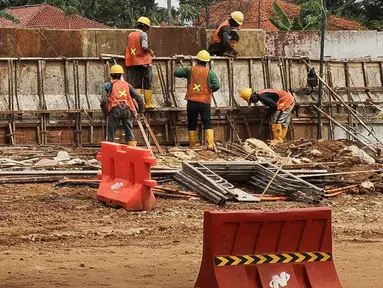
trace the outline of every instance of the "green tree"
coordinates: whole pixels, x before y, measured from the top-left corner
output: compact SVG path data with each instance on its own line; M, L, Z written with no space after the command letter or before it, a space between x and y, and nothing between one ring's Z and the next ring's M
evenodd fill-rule
M178 17L181 19L181 24L185 24L185 22L193 23L197 26L200 26L202 24L200 18L202 10L205 15L204 21L206 26L210 25L209 21L210 19L210 6L218 0L179 0L180 6L177 12Z
M302 3L301 6L300 14L298 17L301 24L304 29L302 30L320 30L321 26L322 14L322 5L320 0L310 0L310 1Z
M17 24L21 22L15 17L11 14L3 10L1 11L0 12L0 17L3 18L7 19L8 20Z
M298 17L292 21L289 19L287 15L279 5L274 1L273 4L274 11L278 18L278 19L272 16L269 17L270 22L276 27L280 30L284 31L303 30L308 30L311 23L306 23L306 25L302 25L300 17ZM305 17L306 21L310 21L308 17Z

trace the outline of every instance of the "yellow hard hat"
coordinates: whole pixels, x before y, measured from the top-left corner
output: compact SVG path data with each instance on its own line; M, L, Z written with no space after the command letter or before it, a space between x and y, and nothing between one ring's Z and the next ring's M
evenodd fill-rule
M122 66L117 64L113 65L110 69L110 74L124 74L124 70Z
M201 50L196 56L197 59L204 62L209 62L211 58L209 52L205 50Z
M231 13L231 18L235 20L235 22L236 22L240 25L242 25L244 21L244 16L242 12L238 11L235 11Z
M242 90L240 94L240 97L248 103L249 103L249 101L253 91L252 92L252 88L246 88Z
M136 21L139 23L145 24L146 25L150 27L151 25L150 19L146 17L143 16L141 17Z

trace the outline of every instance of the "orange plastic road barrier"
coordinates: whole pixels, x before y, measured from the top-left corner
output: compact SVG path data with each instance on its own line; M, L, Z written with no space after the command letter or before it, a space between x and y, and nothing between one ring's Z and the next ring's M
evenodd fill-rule
M150 151L142 148L106 142L101 142L101 152L98 153L97 158L102 163L102 171L101 180L97 194L97 200L104 202L107 206L120 207L130 211L145 210L152 210L155 206L155 198L151 188L156 186L157 182L151 179L151 171L150 167L156 165L156 158L150 155Z
M239 211L233 212L205 212L204 219L204 243L202 263L195 288L277 288L281 287L294 288L342 288L334 265L332 253L331 222L331 210L327 208L312 208L310 209L297 209L272 212Z

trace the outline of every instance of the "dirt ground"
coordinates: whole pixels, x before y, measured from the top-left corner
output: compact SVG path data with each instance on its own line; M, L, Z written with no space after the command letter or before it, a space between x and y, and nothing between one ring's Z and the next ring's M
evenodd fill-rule
M68 187L54 188L52 184L2 185L0 201L0 287L131 287L182 288L193 287L198 274L202 250L202 235L203 211L210 210L223 209L200 199L180 200L158 199L158 208L150 212L127 212L121 209L114 209L103 206L95 200L96 189L85 187ZM382 287L383 278L380 265L383 261L383 193L371 193L370 194L350 195L344 194L332 199L328 204L333 210L334 240L334 253L338 272L344 287L353 288ZM226 205L224 209L261 209L265 210L295 207L308 207L304 204L289 202L258 203L256 204L243 204L233 203Z

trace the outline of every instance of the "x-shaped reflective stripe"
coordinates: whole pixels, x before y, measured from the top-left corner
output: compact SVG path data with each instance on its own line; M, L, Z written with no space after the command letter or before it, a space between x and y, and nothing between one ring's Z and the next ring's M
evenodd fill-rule
M131 53L132 55L136 55L136 48L131 48Z
M194 84L193 91L201 91L201 90L200 87L201 89L201 84Z
M127 97L126 90L121 90L123 91L119 90L119 94L121 94L118 96L123 97Z

